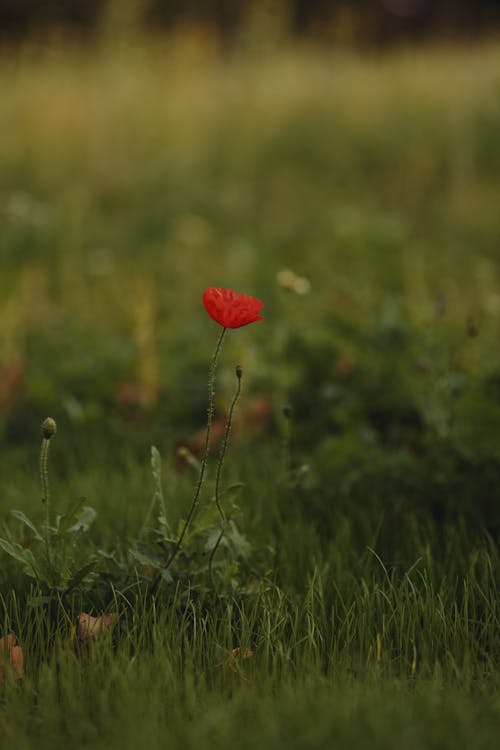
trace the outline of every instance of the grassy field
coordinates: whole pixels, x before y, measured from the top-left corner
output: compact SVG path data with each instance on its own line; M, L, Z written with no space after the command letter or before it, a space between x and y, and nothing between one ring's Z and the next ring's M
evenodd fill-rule
M6 644L0 659L0 745L5 748L86 747L252 747L494 748L500 731L498 544L500 537L500 280L498 270L500 223L500 49L496 46L399 51L373 59L301 49L255 55L216 54L207 43L151 42L87 50L25 48L0 60L0 513L0 637L15 633L24 654L23 676L16 679ZM201 306L201 292L210 285L233 288L264 300L264 321L228 333L217 368L214 436L222 430L237 383L234 366L243 363L242 387L224 466L220 499L229 521L213 563L209 559L222 522L215 502L218 449L212 450L196 516L175 559L170 559L188 512L199 473L207 406L207 371L219 330ZM50 414L58 422L40 483L40 423ZM113 626L90 635L79 626L79 614L114 614Z

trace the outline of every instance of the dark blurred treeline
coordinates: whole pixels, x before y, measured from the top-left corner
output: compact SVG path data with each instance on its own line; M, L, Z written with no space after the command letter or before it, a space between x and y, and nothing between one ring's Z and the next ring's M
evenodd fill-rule
M121 20L147 30L169 30L194 26L227 40L237 38L240 32L250 27L258 33L273 29L287 35L308 37L326 41L335 40L384 44L406 39L415 41L432 37L476 38L496 34L500 26L500 0L0 0L0 35L5 39L15 40L57 29L68 35L88 37L104 26L112 34L114 23L121 24Z

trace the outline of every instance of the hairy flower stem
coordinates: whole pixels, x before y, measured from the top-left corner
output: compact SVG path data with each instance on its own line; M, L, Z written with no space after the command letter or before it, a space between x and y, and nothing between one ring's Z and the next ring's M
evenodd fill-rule
M226 530L227 522L227 518L220 501L220 485L224 461L227 450L234 409L241 393L241 369L238 365L237 370L238 385L235 394L231 403L225 428L224 436L220 451L216 473L215 488L215 501L221 520L221 530L209 557L209 579L213 583L212 571L213 561L218 548Z
M227 330L224 326L220 335L209 367L208 388L208 398L207 421L204 450L200 465L200 471L195 491L189 512L172 554L164 566L164 570L168 569L177 555L196 510L198 505L200 494L204 479L208 458L211 429L214 411L214 400L215 394L214 390L215 376L218 358Z
M42 493L42 502L45 508L45 523L44 532L47 560L49 564L51 563L50 548L50 507L49 509L50 500L48 474L48 455L50 443L50 439L43 437L40 454L40 477Z

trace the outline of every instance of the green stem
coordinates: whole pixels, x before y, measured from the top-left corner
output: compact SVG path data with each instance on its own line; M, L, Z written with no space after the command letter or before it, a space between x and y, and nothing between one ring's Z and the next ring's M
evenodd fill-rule
M42 492L42 502L45 508L45 525L44 532L46 552L49 565L51 561L50 548L50 499L48 475L48 455L50 440L46 438L43 438L41 447L40 458L40 477Z
M238 376L238 385L230 407L226 424L224 436L220 451L216 474L215 489L215 501L221 520L221 530L214 546L211 552L209 562L209 576L211 582L212 580L212 568L215 555L224 535L227 525L227 519L220 501L220 485L224 461L227 449L232 420L234 409L241 393L241 370Z
M219 337L211 362L209 369L208 386L208 398L207 421L204 450L200 466L200 471L197 484L188 515L174 549L170 557L164 566L164 570L168 569L177 555L189 526L192 520L198 505L201 489L203 484L208 457L211 430L213 418L215 394L214 389L216 368L219 355L227 329L224 327Z

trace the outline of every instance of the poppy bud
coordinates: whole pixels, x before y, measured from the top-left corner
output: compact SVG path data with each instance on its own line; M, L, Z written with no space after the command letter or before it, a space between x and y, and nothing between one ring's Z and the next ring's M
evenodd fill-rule
M238 380L241 380L243 369L241 364L237 364L235 369Z
M57 430L57 426L55 420L49 417L43 421L42 426L42 432L44 439L49 440L55 434Z

